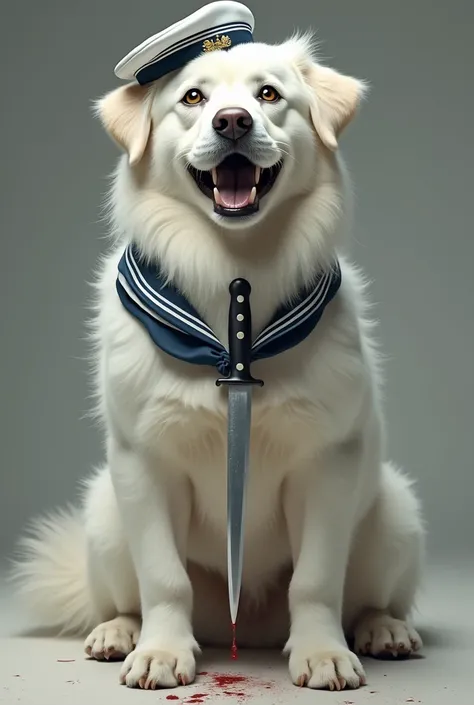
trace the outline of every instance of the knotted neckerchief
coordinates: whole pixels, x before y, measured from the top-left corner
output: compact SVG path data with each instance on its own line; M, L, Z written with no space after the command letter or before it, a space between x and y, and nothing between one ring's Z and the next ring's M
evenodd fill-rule
M229 355L225 346L216 336L212 330L201 318L190 302L171 284L166 281L156 264L146 264L135 245L128 245L118 265L117 291L123 305L128 312L141 322L156 345L171 356L190 363L215 367L223 377L229 375ZM310 288L303 288L291 305L282 305L268 324L252 343L251 361L272 357L297 345L312 332L321 318L325 308L336 294L341 284L341 271L337 260L333 267L321 273Z

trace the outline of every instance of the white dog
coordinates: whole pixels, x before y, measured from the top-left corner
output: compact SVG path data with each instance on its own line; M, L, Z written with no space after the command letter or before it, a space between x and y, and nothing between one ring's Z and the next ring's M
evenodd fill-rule
M357 688L366 681L363 668L356 654L407 656L422 645L409 620L420 578L424 531L410 481L385 459L377 358L366 313L362 274L340 253L351 217L346 178L337 150L339 135L354 115L364 90L363 83L316 63L308 39L296 38L277 46L247 44L201 56L177 72L146 86L129 84L106 95L96 106L104 127L125 152L118 165L110 197L115 244L102 265L97 290L95 327L98 409L106 431L107 464L88 481L83 508L41 520L23 544L27 553L17 568L22 590L43 623L75 631L92 629L85 643L87 653L97 659L125 657L120 677L125 684L144 688L169 687L193 682L198 645L228 645L230 633L226 584L226 394L216 386L213 369L182 362L159 350L141 324L124 309L116 291L117 265L126 245L133 241L150 263L158 260L167 277L184 293L219 339L227 342L228 282L243 276L251 282L254 334L258 334L280 306L338 257L343 283L312 334L290 350L254 364L253 374L266 382L254 395L243 584L238 634L242 646L285 646L292 682L312 688ZM226 139L225 129L235 129L231 139Z

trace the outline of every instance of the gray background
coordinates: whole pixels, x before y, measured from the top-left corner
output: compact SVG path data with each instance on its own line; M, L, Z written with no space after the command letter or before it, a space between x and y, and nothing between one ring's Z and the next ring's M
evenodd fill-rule
M392 456L417 478L429 525L431 560L441 562L453 554L472 549L474 480L473 455L473 266L474 242L471 224L474 102L472 86L474 5L468 0L398 0L295 0L277 5L270 0L249 0L257 21L257 38L268 41L280 41L296 27L317 27L324 58L336 68L370 80L373 89L368 101L342 142L356 184L357 220L353 254L374 281L372 289L383 348L388 357L386 399ZM90 113L90 101L116 85L113 65L138 42L201 5L195 0L167 3L156 0L41 0L3 4L0 26L1 104L1 316L1 470L0 553L8 554L22 525L30 516L76 497L77 481L102 459L101 439L92 422L83 417L90 408L84 323L91 276L98 256L105 246L100 206L117 152Z

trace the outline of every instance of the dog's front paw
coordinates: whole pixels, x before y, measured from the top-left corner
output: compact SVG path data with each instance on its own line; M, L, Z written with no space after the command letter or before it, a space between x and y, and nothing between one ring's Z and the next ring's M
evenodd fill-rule
M151 643L141 645L128 655L121 669L120 678L121 683L131 687L138 687L144 689L168 688L180 685L187 685L193 682L195 677L195 658L192 650L172 647L167 649L157 648Z
M366 683L364 670L357 656L344 647L328 649L320 648L296 647L291 650L289 661L290 676L295 685L318 689L341 690L346 688L355 689Z

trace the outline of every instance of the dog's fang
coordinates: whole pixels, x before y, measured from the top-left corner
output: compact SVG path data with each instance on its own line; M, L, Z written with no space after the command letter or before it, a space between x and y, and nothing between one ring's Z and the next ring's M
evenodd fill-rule
M255 183L257 186L260 180L261 172L261 167L257 166L255 168Z
M212 178L214 186L217 186L217 170L218 169L214 168L211 170L212 176Z
M248 201L249 205L251 205L255 202L256 196L256 187L254 186L251 191L250 196Z
M213 192L214 196L214 199L216 204L221 206L224 207L224 204L221 197L219 192L217 188L215 187Z

